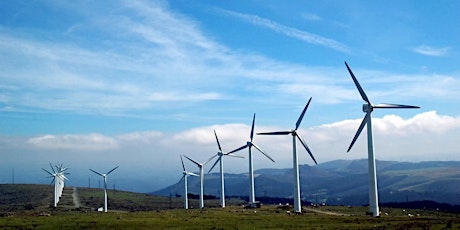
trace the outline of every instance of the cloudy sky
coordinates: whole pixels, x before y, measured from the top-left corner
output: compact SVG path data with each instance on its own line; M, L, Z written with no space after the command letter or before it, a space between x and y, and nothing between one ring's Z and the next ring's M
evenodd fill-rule
M252 116L256 112L256 132L291 129L309 98L313 98L299 129L319 163L340 159L359 159L367 157L365 131L350 152L346 151L363 117L361 98L343 63L348 63L372 102L417 105L422 108L413 110L376 110L373 114L376 159L403 161L460 160L460 30L458 26L460 7L459 1L397 1L375 2L351 1L288 1L152 1L18 1L0 1L0 183L11 183L13 167L17 183L49 183L41 167L48 167L48 162L61 163L71 167L70 184L82 186L98 179L87 168L107 171L118 165L111 178L121 190L152 191L176 182L181 176L180 153L203 162L217 152L213 129L217 132L225 152L243 145L248 140ZM275 164L258 154L255 158L255 168L292 168L292 143L289 136L256 136L254 142L276 160ZM226 172L243 173L247 171L247 159L226 158L225 163ZM314 164L303 149L299 149L300 164ZM186 163L192 172L193 164Z

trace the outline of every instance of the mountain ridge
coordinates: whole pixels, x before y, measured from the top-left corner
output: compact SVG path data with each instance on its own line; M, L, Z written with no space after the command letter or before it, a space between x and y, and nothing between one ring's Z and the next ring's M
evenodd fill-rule
M430 200L443 203L460 204L460 161L437 161L409 162L383 161L377 160L377 173L380 202L403 202L419 200ZM314 202L318 201L336 205L366 205L368 201L368 191L367 158L357 160L338 160L322 163L315 166L305 165L300 165L299 170L301 185L302 201L307 202ZM255 182L256 196L284 197L288 198L292 196L293 185L292 180L293 175L291 168L278 169L264 168L255 170ZM248 196L249 182L247 173L225 175L226 196ZM205 174L204 194L218 196L220 187L220 178L218 173ZM180 181L175 184L151 193L157 195L167 195L173 193L182 194L184 182ZM189 193L198 194L199 178L189 178Z

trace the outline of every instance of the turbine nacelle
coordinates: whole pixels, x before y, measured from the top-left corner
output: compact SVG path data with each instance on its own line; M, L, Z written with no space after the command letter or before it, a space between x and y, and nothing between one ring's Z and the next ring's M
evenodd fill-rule
M369 104L363 104L362 109L364 113L372 112L374 108L373 105Z

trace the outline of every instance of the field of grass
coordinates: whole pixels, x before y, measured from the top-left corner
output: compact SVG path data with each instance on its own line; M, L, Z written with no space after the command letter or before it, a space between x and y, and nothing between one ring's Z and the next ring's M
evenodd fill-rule
M275 205L264 205L258 209L246 209L237 204L242 200L231 200L225 209L217 207L218 200L205 201L207 208L182 210L182 198L153 196L142 194L118 191L109 191L109 213L104 213L93 211L95 207L100 207L103 203L103 191L99 189L90 189L78 188L81 207L75 207L63 205L53 208L49 206L52 198L49 194L52 190L47 186L40 186L31 190L30 185L12 185L8 186L0 185L0 191L3 200L0 204L0 229L145 229L447 229L460 229L460 220L459 215L436 211L422 210L408 210L389 208L382 208L382 216L378 218L370 217L365 215L367 207L358 207L324 206L317 208L304 208L303 214L291 214L292 207L283 207ZM191 200L191 206L197 206L197 200Z
M394 214L378 218L370 217L363 215L364 208L357 208L345 209L341 207L322 207L330 214L324 214L306 210L304 214L299 215L287 214L286 210L273 206L264 206L259 209L244 209L240 206L231 206L224 208L206 208L202 210L193 209L189 210L178 209L138 212L126 212L114 211L106 213L69 211L65 212L55 212L50 215L29 215L25 213L0 218L0 228L5 229L102 229L129 229L133 228L140 229L372 229L442 229L449 228L456 229L460 228L460 221L457 216L448 214L438 215L427 215L423 213L419 216L409 217L405 214ZM336 214L341 211L346 213ZM413 213L418 212L412 209Z

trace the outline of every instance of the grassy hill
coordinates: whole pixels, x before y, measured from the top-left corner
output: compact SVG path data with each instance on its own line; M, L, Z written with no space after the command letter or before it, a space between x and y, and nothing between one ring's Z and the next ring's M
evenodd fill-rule
M38 212L53 210L52 206L54 189L51 185L18 184L0 184L0 212L8 213L9 212L33 211ZM112 210L133 212L138 211L151 211L180 208L183 208L183 198L175 195L171 196L161 196L138 193L115 190L108 190L108 209ZM104 196L103 189L91 188L83 188L65 187L61 198L58 204L57 211L73 210L80 211L90 211L103 206L104 200ZM206 207L219 207L218 200L206 200ZM198 200L194 199L189 199L189 207L198 207ZM241 204L241 200L234 199L227 201L231 204ZM77 202L74 202L74 194L78 197Z
M52 187L48 185L0 185L0 194L1 198L0 209L0 228L5 229L147 229L369 229L373 228L382 229L440 229L449 228L456 229L460 228L460 220L458 214L452 214L433 210L393 208L382 207L382 218L373 218L365 215L366 207L327 206L314 208L304 206L302 215L290 214L291 206L265 205L258 209L245 209L234 200L229 202L229 206L224 209L217 207L217 200L206 201L207 207L203 209L196 209L186 210L182 209L182 199L174 197L163 197L144 194L110 190L108 194L109 200L109 213L93 212L93 208L101 205L103 201L103 190L99 189L76 188L66 187L57 209L50 207L52 200ZM78 192L77 205L72 197ZM192 199L191 204L198 201Z

